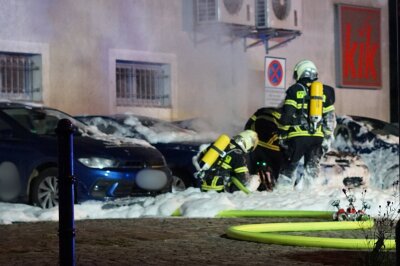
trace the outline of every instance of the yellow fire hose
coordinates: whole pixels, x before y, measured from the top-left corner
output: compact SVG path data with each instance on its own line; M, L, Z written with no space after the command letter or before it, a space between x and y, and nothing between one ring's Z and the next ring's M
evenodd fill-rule
M303 236L283 234L277 232L321 231L326 230L345 230L368 229L372 228L374 224L373 220L366 221L350 221L310 222L288 223L252 224L233 226L229 227L226 232L229 237L236 239L257 242L273 244L296 246L331 248L346 249L373 249L377 239L353 239ZM315 218L332 218L332 212L314 211L265 211L251 210L247 211L229 210L218 213L218 217L292 217ZM385 239L383 249L395 249L396 244L394 239Z
M373 249L377 239L353 239L339 238L317 237L302 236L285 234L279 234L279 232L319 231L330 230L346 230L369 229L375 225L372 219L365 221L345 221L315 222L300 222L257 224L250 224L234 226L229 227L226 231L227 236L234 239L272 244L296 246L315 247L345 249ZM332 219L333 212L325 211L267 210L225 210L218 213L216 217L222 218L235 217L275 217L298 218L311 218ZM387 250L396 248L396 244L394 239L385 239L384 244L382 248ZM179 209L173 213L173 216L181 216Z

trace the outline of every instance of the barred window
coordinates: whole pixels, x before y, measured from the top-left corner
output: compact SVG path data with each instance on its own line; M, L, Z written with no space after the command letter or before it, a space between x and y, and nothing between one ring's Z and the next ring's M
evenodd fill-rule
M171 103L170 96L170 66L167 64L162 64L142 62L124 61L117 60L116 67L116 86L117 106L133 106L156 107L170 107Z
M41 55L33 54L9 53L0 52L0 98L4 98L12 100L42 101L42 96L41 65Z

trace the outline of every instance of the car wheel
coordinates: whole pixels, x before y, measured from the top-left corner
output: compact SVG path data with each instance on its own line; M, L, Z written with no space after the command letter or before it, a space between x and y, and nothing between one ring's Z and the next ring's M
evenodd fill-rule
M51 168L41 171L38 177L34 180L31 191L31 197L33 205L38 206L45 209L54 207L58 205L58 183L57 176L58 172L56 168Z
M179 177L174 175L173 177L172 188L172 192L177 192L185 190L187 188L185 183L183 179Z
M182 191L189 187L197 186L196 185L196 181L194 175L188 171L184 169L180 169L174 168L170 170L172 170L173 178L172 187L172 191Z

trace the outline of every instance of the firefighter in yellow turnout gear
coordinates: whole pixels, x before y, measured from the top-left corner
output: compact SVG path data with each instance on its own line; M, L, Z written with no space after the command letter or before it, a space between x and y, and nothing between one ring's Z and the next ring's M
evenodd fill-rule
M308 60L302 60L295 65L294 72L294 78L297 82L287 89L279 123L279 143L284 156L284 160L280 172L278 183L284 184L287 183L296 185L305 183L306 185L312 182L319 174L319 163L323 153L329 149L330 143L333 138L333 131L336 124L334 109L335 96L334 89L317 81L318 77L318 71L314 63ZM298 180L294 179L299 177L295 172L299 162L304 157L304 175Z
M193 158L193 162L198 171L197 170L196 176L201 179L201 191L209 191L211 190L220 192L224 191L228 192L232 192L240 190L246 193L256 190L260 183L258 176L251 176L247 166L246 154L253 150L257 146L258 140L257 133L251 130L246 130L235 136L230 141L224 149L222 136L215 142L202 151L196 156ZM201 159L209 157L216 151L220 154L213 163L211 159L206 163ZM220 143L223 145L218 145Z
M274 186L275 182L278 177L280 168L282 161L282 154L280 150L278 135L278 127L281 114L279 108L271 108L265 107L259 109L250 117L245 126L245 129L250 129L257 132L259 140L258 144L254 151L249 154L249 169L251 174L255 174L257 173L260 175L262 184L259 190L272 190Z

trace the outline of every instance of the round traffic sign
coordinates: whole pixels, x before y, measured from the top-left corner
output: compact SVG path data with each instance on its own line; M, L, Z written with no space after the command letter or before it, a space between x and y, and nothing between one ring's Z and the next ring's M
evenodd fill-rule
M268 79L271 85L276 86L277 86L282 82L283 74L283 69L281 63L277 60L272 60L268 66L267 73Z

